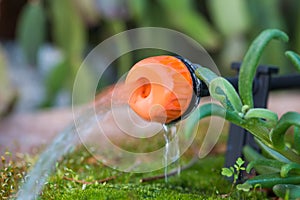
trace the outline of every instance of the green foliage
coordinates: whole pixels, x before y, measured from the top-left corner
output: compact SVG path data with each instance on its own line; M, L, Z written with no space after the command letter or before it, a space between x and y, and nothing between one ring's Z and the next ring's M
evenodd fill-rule
M258 175L246 181L246 183L253 185L259 184L264 188L271 188L276 185L279 184L300 184L300 176L291 175L283 178L279 173L274 173L270 174L264 174Z
M288 36L283 32L279 30L275 29L269 29L271 30L266 30L261 33L253 42L249 48L242 62L242 63L239 74L239 87L239 93L241 97L241 99L244 105L249 105L251 109L252 107L253 109L253 97L252 93L253 87L252 81L253 82L257 67L258 67L258 63L263 51L269 42L273 39L277 39L286 42L288 41Z
M211 96L220 101L226 110L224 113L231 113L232 116L230 121L246 129L256 136L263 144L278 151L292 161L299 162L299 157L293 151L288 148L283 148L284 144L283 137L287 128L294 124L298 126L300 113L288 113L281 118L277 123L278 118L276 114L266 109L261 109L253 108L252 83L256 70L259 59L266 44L273 38L279 38L283 40L288 40L286 34L277 30L266 30L260 34L250 47L246 55L240 71L239 84L240 98L236 93L231 85L225 79L222 83L217 80L222 80L218 76L206 69L205 70L200 67L195 74L206 83L210 91ZM222 96L220 96L220 91L216 91L216 86L213 85L214 81L219 84L219 88L222 88ZM269 137L269 133L272 132L270 139ZM243 105L242 105L238 102L243 102ZM287 117L292 114L294 116Z
M241 112L242 108L242 103L239 97L239 96L233 86L225 79L221 77L217 77L210 82L209 87L209 91L214 91L211 93L211 97L217 100L223 105L226 110L233 111Z
M182 31L186 34L193 38L207 48L210 49L216 48L219 44L219 37L217 33L214 29L208 22L200 13L195 10L195 6L193 0L175 0L171 1L165 0L158 1L166 13L167 18L165 18L168 23L166 24L171 24L174 28Z
M278 184L273 187L273 189L274 193L278 196L285 199L295 199L299 198L300 194L300 186L296 185L288 184Z
M236 185L236 188L239 190L247 192L252 188L252 185L248 184L240 185L242 184L235 185L242 171L245 171L246 168L244 167L243 166L245 162L242 158L238 158L236 161L236 162L232 168L232 166L228 168L222 168L222 170L221 174L224 176L229 177L233 177L233 181L232 186L230 193L232 193L234 186Z
M224 176L228 177L232 177L234 174L234 168L232 167L228 168L222 168L222 170L221 174Z
M217 105L203 106L199 110L205 111L205 115L198 114L195 118L199 120L207 116L212 115L220 116L237 125L244 128L254 135L258 143L273 159L269 159L262 156L257 153L249 147L245 147L244 152L245 156L250 162L247 168L248 173L253 167L261 174L248 180L244 184L239 186L239 189L247 191L252 187L258 184L262 187L266 187L270 188L278 184L300 184L300 163L299 148L294 148L286 144L285 137L287 130L292 126L296 127L294 135L295 141L299 141L300 113L292 112L287 112L278 120L277 114L267 109L253 108L253 81L260 58L266 45L273 39L279 39L283 41L287 41L288 37L284 32L274 29L264 31L254 40L245 56L240 70L239 79L239 96L234 90L230 83L219 77L208 69L203 69L200 65L196 73L197 77L205 82L209 89L210 95L221 103L222 107ZM222 174L229 177L233 176L234 185L239 174L240 166L237 162L233 167L223 169ZM285 53L295 66L299 69L299 55L293 52ZM288 187L293 188L293 194L297 194L298 188L290 185ZM214 108L219 112L207 110ZM300 145L294 142L294 146ZM194 124L188 124L190 127ZM197 120L193 119L192 123Z
M233 112L227 110L223 107L217 104L211 103L207 103L200 107L195 110L191 115L191 117L187 120L184 133L185 133L186 137L190 137L193 131L195 125L198 121L202 119L213 115L216 116L222 117L228 120L233 122L233 121L240 124L242 119Z
M286 51L285 55L288 57L297 69L300 73L300 56L296 53L292 51Z
M122 76L128 72L132 65L133 60L132 55L131 53L127 53L126 55L122 55L118 60L117 75L117 77L121 77ZM117 34L121 32L126 31L126 24L121 20L112 20L109 22L109 26L113 34ZM117 40L120 41L116 43L117 47L117 51L121 52L124 51L129 50L130 48L129 38L127 38L124 36L121 38Z
M58 65L54 67L48 75L46 80L46 92L47 98L46 96L45 101L42 106L46 107L51 106L55 99L57 93L61 90L62 86L65 86L66 84L66 78L68 75L69 70L66 62L62 62L64 63L59 63Z
M300 44L299 25L292 23L300 17L297 9L299 2L293 0L286 2L268 0L263 2L258 2L258 0L248 1L229 0L225 2L216 0L209 0L201 2L194 0L178 0L170 1L166 0L152 1L129 0L125 1L115 1L98 5L96 0L79 1L65 0L28 1L22 12L18 21L17 32L17 37L26 58L32 65L36 64L37 51L44 42L49 42L61 49L69 72L64 83L59 80L55 83L49 83L50 77L45 83L47 89L54 85L61 86L49 90L44 104L52 105L57 94L62 89L72 90L71 86L88 47L93 47L110 36L129 29L139 27L163 27L177 30L193 38L212 54L217 65L223 73L229 74L229 66L233 60L240 60L252 36L263 29L270 28L277 28L290 31L294 38L288 45L289 49L299 50ZM263 62L280 66L288 66L282 52L287 45L280 43L270 43L267 51L262 57ZM120 57L114 67L116 71L115 75L119 77L129 70L135 61L150 55L146 53L131 52L125 56ZM119 50L126 49L129 45L129 39L125 38L115 49ZM279 70L283 72L292 71L286 67ZM84 91L87 86L82 86ZM122 7L122 12L118 12ZM89 73L86 74L88 80Z
M56 91L54 94L58 93L57 85L66 86L71 90L76 76L77 71L82 63L83 59L83 54L86 47L86 32L84 22L76 8L74 4L71 0L50 0L49 3L50 12L53 25L52 34L55 42L62 50L64 54L64 64L59 67L63 68L67 67L68 71L69 72L64 74L65 81L61 81L60 77L57 82L53 84L53 73L55 73L59 70L66 72L66 69L55 69L54 72L49 75L47 83L48 92L48 96L54 96L51 92ZM83 92L87 88L82 88ZM88 83L88 76L86 80ZM51 88L54 84L55 87ZM57 76L61 77L61 75Z
M22 49L25 56L26 56L27 60L30 64L36 64L37 58L37 54L40 47L43 43L45 39L46 31L46 24L45 26L46 21L45 12L40 2L38 1L30 1L24 8L21 14L21 15L18 27L17 36L18 41Z
M281 177L287 177L290 171L293 170L294 170L294 173L296 173L300 174L299 171L300 173L300 165L297 163L288 163L284 165L281 168L281 169L280 173Z
M300 128L299 126L295 126L294 129L294 141L293 148L298 152L300 152L300 144L299 146L300 142Z
M271 159L264 158L262 159L255 159L250 162L247 166L246 170L249 174L252 168L255 168L258 173L263 174L275 173L280 172L281 167L286 163L279 161Z
M244 33L250 29L250 15L249 11L246 6L248 6L246 1L232 0L223 1L213 0L209 0L211 1L207 1L208 5L208 8L211 14L212 18L215 23L216 27L220 30L221 33L229 37L232 37L232 35ZM227 7L231 8L231 12L230 12L226 9L223 8ZM230 21L230 23L227 22Z
M255 118L256 119L263 119L267 121L266 125L270 126L268 127L270 128L274 127L277 124L278 120L278 115L275 113L267 109L259 108L253 108L248 111L244 112L246 113L244 117L246 120Z
M76 63L80 65L81 59L80 59L83 55L83 51L85 47L86 43L86 32L83 21L71 0L49 0L50 8L50 12L53 25L52 34L53 34L53 38L55 42L63 51L66 55L66 58L72 62L74 60L79 59L80 63ZM70 67L75 67L76 70L79 66L71 66Z
M285 147L285 139L284 137L286 132L288 128L294 125L295 126L300 126L300 114L295 112L287 112L281 117L279 121L270 134L270 136L271 140L276 148L280 149L284 149Z

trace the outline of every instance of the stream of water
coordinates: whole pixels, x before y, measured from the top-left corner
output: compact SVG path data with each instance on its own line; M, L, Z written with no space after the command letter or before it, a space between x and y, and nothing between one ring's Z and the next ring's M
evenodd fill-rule
M26 177L25 182L21 189L19 190L17 200L27 200L36 199L40 193L42 189L48 178L55 169L56 163L63 156L70 152L75 148L79 141L77 131L80 129L85 132L87 137L90 132L91 134L91 129L97 122L97 117L90 117L94 115L94 109L87 109L77 121L76 126L74 123L66 128L60 133L57 136L44 152L40 155L38 160ZM98 115L98 119L105 115L105 112Z
M180 175L180 171L181 169L179 159L180 155L179 140L177 133L177 129L176 125L173 124L169 125L164 124L163 126L164 130L165 146L164 165L165 167L164 171L165 177L165 182L169 181L168 180L168 165L172 163L175 163L176 166L177 174Z

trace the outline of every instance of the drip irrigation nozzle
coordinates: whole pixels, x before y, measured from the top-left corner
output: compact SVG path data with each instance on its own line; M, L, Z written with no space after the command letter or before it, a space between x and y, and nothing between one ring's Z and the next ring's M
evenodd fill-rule
M131 108L140 116L145 120L158 122L167 124L174 123L187 117L198 105L200 101L202 82L195 75L196 66L186 59L179 56L157 56L144 59L135 64L129 72L126 79L126 84L136 83L135 87L132 90L128 102Z

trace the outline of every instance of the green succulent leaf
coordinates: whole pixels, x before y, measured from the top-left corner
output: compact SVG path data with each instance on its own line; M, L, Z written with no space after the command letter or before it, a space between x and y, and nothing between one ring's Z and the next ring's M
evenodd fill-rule
M249 109L244 116L245 119L249 119L253 118L262 119L267 121L266 125L268 125L268 128L272 128L273 127L277 124L278 120L278 115L275 113L267 109L259 108L251 108L253 109Z
M294 176L281 177L280 173L274 173L270 174L265 174L256 176L246 181L246 183L250 184L253 186L257 184L259 184L263 187L261 188L270 188L278 184L300 184L300 176L298 176L292 175Z
M53 39L56 44L62 49L65 55L69 59L79 59L82 55L85 46L86 40L86 34L83 21L73 1L69 0L53 0L49 1L50 7L50 12L52 19L53 26L52 29ZM76 73L78 67L76 65Z
M299 72L300 72L300 56L296 53L292 51L286 51L285 54L291 61Z
M286 42L288 41L288 36L283 32L279 30L275 29L270 29L263 31L254 41L249 48L244 58L240 69L239 78L239 93L241 97L242 101L244 105L249 105L252 109L253 105L253 93L252 95L253 87L253 80L255 75L259 60L261 56L264 49L267 45L272 39L278 39L283 41Z
M241 112L242 107L242 103L239 97L239 96L233 86L225 79L221 77L217 77L212 80L209 85L209 90L211 97L217 100L227 109L231 111L234 111Z
M207 86L209 86L210 82L216 78L220 77L219 76L209 69L205 67L203 67L199 65L197 65L198 67L195 72L196 76L203 81L204 81Z
M276 160L286 163L290 163L291 161L283 155L280 153L272 149L268 146L261 142L260 140L256 139L257 144L261 147L261 149L265 152L271 157Z
M295 126L294 129L294 143L293 147L299 154L300 152L300 144L299 146L300 142L300 128L299 126Z
M253 168L258 172L261 174L268 174L273 173L280 172L281 167L286 164L286 163L271 159L259 159L252 161L248 164L246 170L248 174L251 170Z
M185 128L185 132L184 130L186 137L188 137L189 138L192 134L195 126L200 120L206 117L208 117L212 115L212 112L218 112L219 114L220 115L225 116L225 114L226 112L224 108L216 104L203 104L205 105L201 106L194 111L188 119Z
M266 158L252 148L251 146L247 145L243 148L243 155L244 155L246 160L250 162L255 160L258 159L266 159Z
M288 197L288 199L295 199L300 197L300 187L299 185L287 184L278 184L273 187L273 189L274 193L279 197L284 198Z
M270 138L275 148L276 147L278 149L284 149L285 145L284 137L286 132L288 128L294 125L296 126L300 126L300 114L296 112L287 112L282 116L276 126L273 130L270 135Z
M281 169L280 173L282 177L287 177L289 172L292 170L297 170L298 174L300 171L300 164L296 163L290 163L283 165L281 168Z
M23 52L27 60L30 64L36 64L37 60L37 54L39 49L43 43L45 38L46 32L45 28L46 30L45 22L46 24L45 12L43 8L43 7L39 1L30 1L24 8L22 11L19 23L18 22L17 33L17 38Z
M196 124L198 123L198 121L206 117L212 116L216 116L224 118L229 121L238 125L242 125L244 122L244 121L237 113L230 111L227 110L223 107L217 104L211 103L207 103L209 104L205 104L196 109L191 115L187 121L185 131L187 137L190 137Z
M258 160L262 161L265 160L271 160L266 158L256 151L251 147L247 145L243 149L243 155L244 155L246 160L250 162L249 163L246 168L246 172L249 173L253 167L259 174L277 173L277 172L279 173L281 168L279 167L276 168L276 165L275 167L271 165L265 164L267 165L262 165L257 162L259 162ZM279 160L278 162L280 162Z

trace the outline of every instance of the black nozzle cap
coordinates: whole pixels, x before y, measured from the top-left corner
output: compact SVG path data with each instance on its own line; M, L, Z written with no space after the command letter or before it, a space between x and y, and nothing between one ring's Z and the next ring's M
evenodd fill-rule
M194 109L198 107L199 104L203 85L201 80L196 77L195 71L197 68L197 66L196 66L188 60L180 56L174 56L183 62L189 71L192 78L193 84L193 88L194 94L192 97L192 99L188 108L183 114L183 115L169 123L173 123L178 121L184 119L189 116L189 115Z

